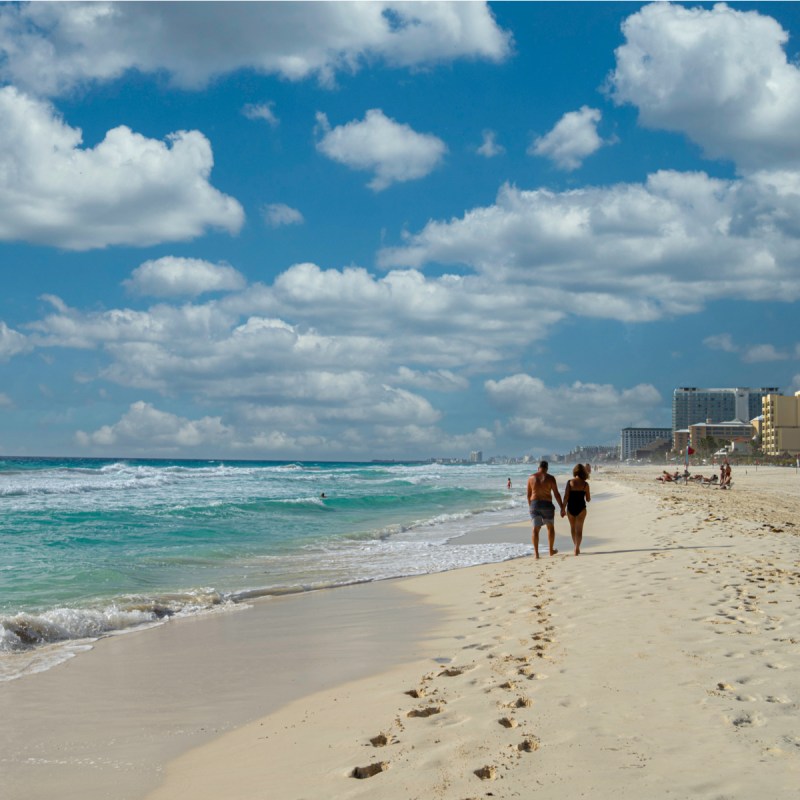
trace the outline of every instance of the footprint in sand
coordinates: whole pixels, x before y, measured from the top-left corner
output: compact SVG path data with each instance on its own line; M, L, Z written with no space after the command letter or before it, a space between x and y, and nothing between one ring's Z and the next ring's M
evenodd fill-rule
M482 780L495 780L497 771L495 766L488 765L478 769L474 771L474 774Z
M426 718L441 713L441 706L431 706L421 709L414 709L407 713L407 717L412 718Z
M395 737L390 734L382 733L374 737L369 740L371 745L374 747L383 747L389 745L395 741Z
M732 724L738 728L757 727L763 726L766 722L763 717L757 714L742 714L732 720Z
M532 738L527 738L517 745L517 749L522 752L534 752L539 749L540 745L539 740L534 737L530 737Z
M445 676L448 677L455 677L470 671L475 668L474 665L466 667L453 667L446 669L439 673L439 677Z
M518 722L512 718L504 717L498 720L499 724L507 728L513 728L518 726Z
M364 767L356 767L351 774L351 777L359 779L363 779L371 777L380 773L388 769L390 765L386 762L377 762Z

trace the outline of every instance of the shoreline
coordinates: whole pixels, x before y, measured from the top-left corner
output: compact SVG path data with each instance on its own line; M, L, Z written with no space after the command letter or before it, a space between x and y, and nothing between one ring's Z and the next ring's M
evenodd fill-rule
M81 723L59 737L43 695L0 692L7 730L0 770L12 800L64 797L166 800L179 796L237 798L311 796L408 798L435 796L456 800L487 793L506 798L535 789L545 799L578 790L598 796L640 797L645 777L648 796L732 797L757 788L775 799L789 796L800 772L800 738L793 733L800 689L795 668L800 665L797 558L799 537L790 533L797 494L787 496L777 475L735 475L733 492L690 486L662 486L653 480L661 468L638 468L592 476L596 502L590 506L581 558L567 555L567 520L556 520L559 556L518 559L423 576L376 582L264 601L257 610L180 621L169 633L184 629L171 654L144 642L160 630L102 640L92 653L16 684L50 684L51 700L62 692L99 693L97 681L111 666L121 684L154 657L142 684L158 687L132 703L144 740L115 731L108 717L120 718L119 698L110 696L74 706ZM305 656L290 650L277 653L273 673L251 641L275 608L283 606L293 648L306 641ZM530 542L530 524L523 520L482 534ZM318 625L319 641L297 625L299 605L307 605L305 623ZM271 706L264 694L281 674L288 679ZM224 713L223 691L232 691L242 713ZM224 621L250 618L246 635ZM373 772L366 781L350 777L357 766ZM697 728L699 736L688 747L685 732ZM183 699L169 693L183 683Z

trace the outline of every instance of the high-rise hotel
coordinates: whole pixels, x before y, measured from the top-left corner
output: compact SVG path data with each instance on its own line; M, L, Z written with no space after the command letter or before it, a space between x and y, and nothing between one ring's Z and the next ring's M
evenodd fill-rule
M767 395L779 393L780 389L776 387L744 388L713 388L679 387L674 390L672 406L672 432L683 430L696 423L718 423L736 420L747 422L762 414L762 398Z

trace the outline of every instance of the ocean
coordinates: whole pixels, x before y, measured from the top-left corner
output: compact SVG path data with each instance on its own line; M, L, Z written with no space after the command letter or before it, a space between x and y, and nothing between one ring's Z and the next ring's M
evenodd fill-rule
M457 537L474 529L528 519L525 492L528 466L357 463L0 458L0 681L46 669L87 648L100 636L115 635L189 614L218 613L258 597L447 570L522 556L531 551L529 544L458 544Z

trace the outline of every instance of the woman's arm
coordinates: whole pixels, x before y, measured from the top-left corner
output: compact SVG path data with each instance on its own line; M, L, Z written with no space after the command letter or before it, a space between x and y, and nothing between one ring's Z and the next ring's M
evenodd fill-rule
M591 500L590 487L588 483L589 482L586 482L585 489L585 500L588 502L592 501Z

